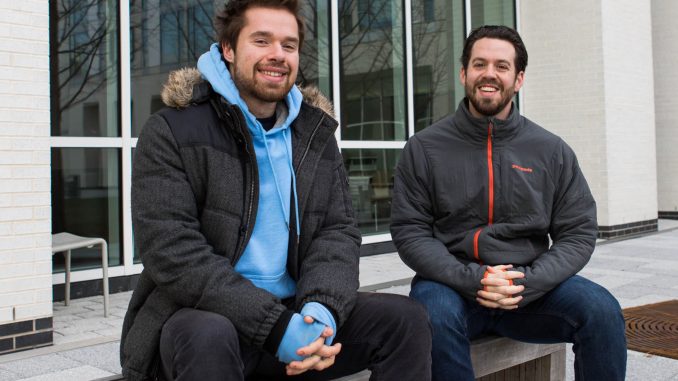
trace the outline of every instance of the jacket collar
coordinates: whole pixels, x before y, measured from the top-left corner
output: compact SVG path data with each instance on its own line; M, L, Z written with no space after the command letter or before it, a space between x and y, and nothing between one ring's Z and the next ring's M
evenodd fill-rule
M479 118L472 115L469 109L468 102L468 98L464 98L460 103L455 114L455 126L462 135L473 141L484 142L487 140L490 125L492 125L492 133L493 141L498 142L509 140L517 133L521 125L522 117L517 110L514 103L512 102L509 116L504 120L493 117L483 117Z

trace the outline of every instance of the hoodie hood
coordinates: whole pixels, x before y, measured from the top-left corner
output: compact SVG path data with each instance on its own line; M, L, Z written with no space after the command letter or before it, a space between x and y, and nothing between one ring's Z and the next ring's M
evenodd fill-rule
M225 98L230 103L238 106L243 112L253 135L266 134L266 132L256 118L249 110L247 105L241 97L237 88L223 59L217 43L211 45L209 52L202 54L197 63L198 69L202 75L212 86L214 90ZM279 127L287 129L298 115L301 106L302 98L300 90L294 84L291 89L287 94L284 99L288 112L286 120ZM268 131L268 133L273 133L273 131Z

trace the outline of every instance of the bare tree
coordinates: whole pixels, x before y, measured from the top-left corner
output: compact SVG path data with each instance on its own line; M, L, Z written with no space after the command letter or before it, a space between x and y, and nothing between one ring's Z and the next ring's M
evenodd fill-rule
M107 50L107 44L111 38L115 38L113 32L115 26L108 17L101 17L109 2L102 0L50 0L50 62L51 104L52 108L51 119L52 131L55 136L61 133L62 116L64 111L88 99L102 87L107 81L107 73L117 61L106 58Z
M116 61L105 59L108 38L111 38L113 23L106 17L101 17L102 10L106 10L107 2L103 0L49 0L50 66L50 79L51 125L52 135L61 135L64 112L88 99L108 81L106 73ZM62 156L55 151L52 156L53 180L52 188L58 191L52 193L53 225L57 232L64 227L66 217L64 201L65 185L63 175L57 172L63 169Z
M427 20L423 2L419 2L418 6L414 6L412 10L413 23L412 28L413 61L429 69L428 75L429 85L424 93L418 93L418 103L415 112L428 119L434 118L433 111L433 101L437 91L442 87L446 88L452 86L450 77L456 75L450 69L453 52L449 51L449 44L441 43L440 39L445 37L445 28L450 28L451 24L450 20L444 19ZM434 17L444 13L442 9L435 9L432 13ZM415 72L419 67L414 67Z

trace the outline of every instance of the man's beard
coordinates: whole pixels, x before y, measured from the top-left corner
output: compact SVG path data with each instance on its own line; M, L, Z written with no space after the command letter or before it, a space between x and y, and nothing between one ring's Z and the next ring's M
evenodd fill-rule
M244 76L237 66L234 66L233 75L232 75L234 83L241 94L247 94L261 101L268 102L277 102L283 100L290 90L293 85L293 81L291 79L289 68L279 65L278 67L284 67L287 71L286 78L286 82L280 84L276 86L267 86L256 79L256 75L258 71L258 64L253 67L252 77L248 78Z
M494 81L478 81L478 84L471 84L466 83L465 86L466 95L469 100L477 112L485 116L494 116L498 114L511 102L515 92L512 87L505 89L501 84ZM483 98L479 96L479 88L484 84L490 84L497 87L501 96L498 102L495 102L494 99Z

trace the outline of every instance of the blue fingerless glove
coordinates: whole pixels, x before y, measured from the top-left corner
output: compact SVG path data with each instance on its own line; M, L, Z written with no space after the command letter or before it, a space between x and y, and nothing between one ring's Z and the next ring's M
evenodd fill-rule
M310 324L303 321L303 314L295 313L292 317L283 336L277 351L276 356L281 362L288 364L293 361L300 361L305 358L299 355L295 352L300 348L307 346L320 337L325 327L324 323L317 321Z
M332 329L334 334L330 337L326 338L325 342L327 345L331 345L333 340L336 335L337 331L336 324L334 317L330 311L323 305L317 302L310 302L305 304L301 311L301 316L311 316L317 322L319 322Z

